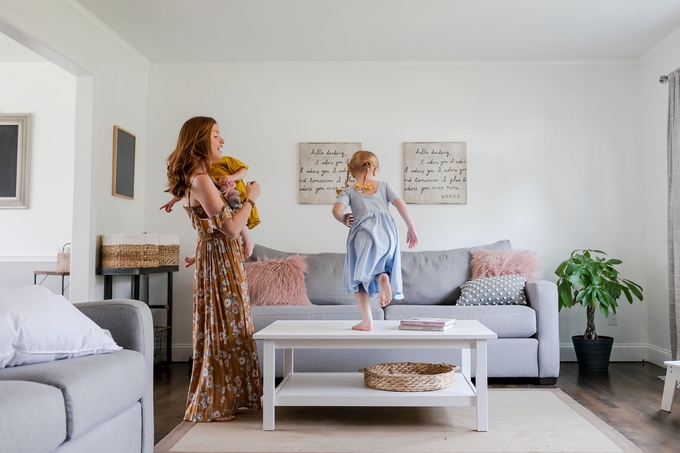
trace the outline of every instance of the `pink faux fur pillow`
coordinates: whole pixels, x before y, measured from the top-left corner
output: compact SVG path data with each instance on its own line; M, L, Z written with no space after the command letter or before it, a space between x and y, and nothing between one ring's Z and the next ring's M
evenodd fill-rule
M539 259L535 252L528 250L492 251L484 249L477 249L472 251L471 269L472 271L472 279L503 276L516 274L521 275L526 277L527 281L532 281L536 278L540 268Z
M244 263L251 305L312 305L306 293L305 274L308 269L304 256L296 255L281 259L273 259L265 258L259 261Z

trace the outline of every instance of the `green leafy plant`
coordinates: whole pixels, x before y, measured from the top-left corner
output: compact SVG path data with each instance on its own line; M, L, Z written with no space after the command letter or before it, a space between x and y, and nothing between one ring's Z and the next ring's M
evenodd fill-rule
M560 311L563 307L571 308L574 304L580 304L587 308L587 327L584 333L584 338L594 340L598 338L595 328L594 316L597 308L606 319L610 311L615 314L618 306L617 300L624 294L629 303L633 304L633 296L639 300L643 300L642 287L632 281L621 278L615 267L623 262L617 259L606 259L607 254L599 250L586 249L572 251L570 258L562 262L557 268L555 273L559 278L557 282L558 290L558 306Z

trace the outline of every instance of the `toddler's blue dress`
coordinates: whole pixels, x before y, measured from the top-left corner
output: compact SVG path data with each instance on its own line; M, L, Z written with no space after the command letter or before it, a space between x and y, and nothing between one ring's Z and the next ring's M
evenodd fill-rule
M379 180L377 193L370 195L364 195L353 186L345 188L339 195L336 202L350 207L354 218L347 240L347 252L343 272L343 281L342 292L351 294L358 292L361 284L371 297L379 293L379 287L375 278L378 274L385 273L389 275L393 299L403 299L402 288L401 259L399 243L399 234L394 220L389 211L389 204L400 198L396 191L386 182Z

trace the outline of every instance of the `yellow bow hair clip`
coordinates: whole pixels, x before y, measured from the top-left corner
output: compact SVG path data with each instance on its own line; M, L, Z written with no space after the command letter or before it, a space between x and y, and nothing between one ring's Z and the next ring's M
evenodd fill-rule
M371 188L371 184L357 184L356 183L355 188L360 191L366 190L370 190Z

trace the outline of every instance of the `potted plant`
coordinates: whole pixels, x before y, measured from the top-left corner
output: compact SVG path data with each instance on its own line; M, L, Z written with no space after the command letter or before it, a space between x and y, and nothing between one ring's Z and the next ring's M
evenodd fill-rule
M582 304L587 310L587 325L583 335L571 336L574 346L580 371L607 371L613 342L613 337L598 336L595 327L595 313L598 309L606 319L610 312L616 313L618 305L617 301L623 294L631 305L634 297L641 301L643 300L642 287L632 281L621 278L615 266L622 264L622 260L606 258L607 254L599 250L584 249L573 251L569 259L562 262L556 269L558 292L558 306L560 311L563 307L571 307L575 304Z

